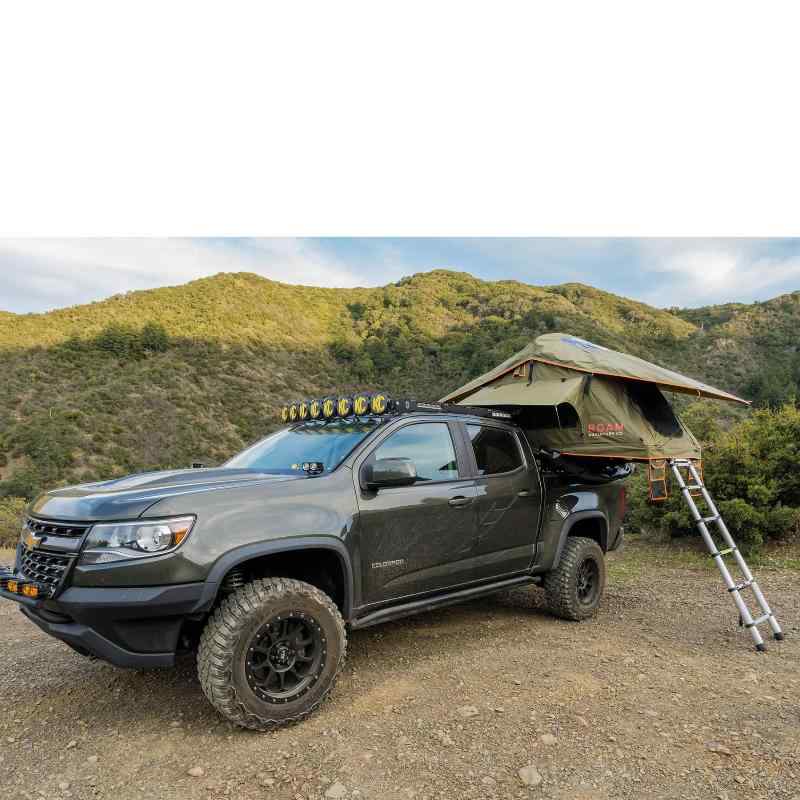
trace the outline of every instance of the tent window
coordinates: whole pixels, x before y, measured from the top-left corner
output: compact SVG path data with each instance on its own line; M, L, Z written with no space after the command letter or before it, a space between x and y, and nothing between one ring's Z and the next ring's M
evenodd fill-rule
M580 424L578 415L574 407L568 403L562 403L555 406L534 406L526 407L524 413L516 420L520 426L527 430L540 430L566 428L578 428Z
M671 407L657 386L651 383L626 381L626 390L630 398L638 407L649 424L660 434L667 437L676 438L682 435L682 429Z

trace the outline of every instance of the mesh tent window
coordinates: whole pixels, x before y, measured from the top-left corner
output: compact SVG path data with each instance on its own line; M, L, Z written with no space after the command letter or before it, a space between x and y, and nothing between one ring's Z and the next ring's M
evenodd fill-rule
M631 400L636 404L644 417L657 432L665 437L674 438L680 437L683 433L681 426L672 408L658 387L651 383L626 381L626 391Z
M515 420L524 430L548 430L568 428L577 428L581 427L579 415L574 407L569 403L561 403L555 406L522 406L514 409L517 413Z

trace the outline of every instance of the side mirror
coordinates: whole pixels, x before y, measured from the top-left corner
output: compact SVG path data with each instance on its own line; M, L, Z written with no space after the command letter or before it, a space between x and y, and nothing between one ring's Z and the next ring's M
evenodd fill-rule
M387 458L385 459L377 459L366 464L362 473L363 480L368 488L376 490L380 488L407 486L414 484L418 478L414 462L406 458Z

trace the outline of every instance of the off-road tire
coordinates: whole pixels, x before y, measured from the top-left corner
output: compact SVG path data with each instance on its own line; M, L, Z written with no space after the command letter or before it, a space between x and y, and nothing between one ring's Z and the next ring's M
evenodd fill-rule
M558 566L544 576L544 586L549 608L556 616L570 620L579 621L589 618L597 612L605 587L606 577L604 555L600 546L593 540L583 537L567 537ZM582 600L579 591L579 576L583 565L588 562L595 564L597 586L590 598Z
M317 709L330 693L345 662L347 642L344 622L337 607L327 595L314 586L298 580L282 578L266 578L253 581L227 597L217 608L208 621L201 637L197 658L199 680L206 697L221 714L236 725L255 730L264 731L304 719ZM317 680L302 696L279 705L268 702L257 696L247 679L246 668L247 652L255 635L269 620L282 613L302 613L314 620L324 643L323 658Z

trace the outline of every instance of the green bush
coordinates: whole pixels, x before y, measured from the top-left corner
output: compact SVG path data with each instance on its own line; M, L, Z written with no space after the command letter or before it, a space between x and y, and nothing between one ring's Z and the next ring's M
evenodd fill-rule
M0 499L0 548L11 548L15 547L19 539L22 522L26 505L25 499L20 497L5 497Z
M756 550L766 541L786 538L797 530L800 520L800 478L797 467L800 456L800 411L792 403L775 410L761 408L726 430L710 415L708 404L692 404L684 415L686 423L702 441L704 479L730 531L743 550ZM648 532L662 531L674 537L697 534L688 510L672 480L669 500L661 504L648 504L646 472L643 468L632 481L628 523L633 529Z

